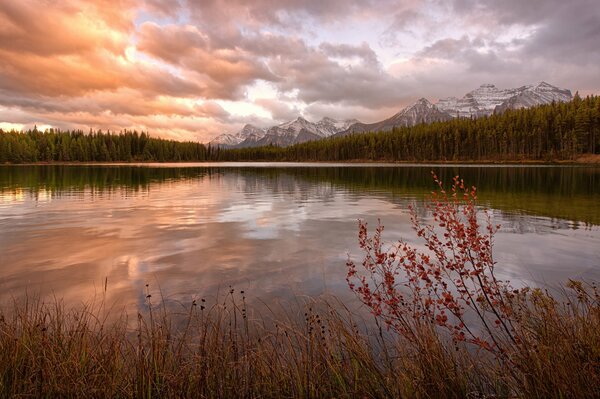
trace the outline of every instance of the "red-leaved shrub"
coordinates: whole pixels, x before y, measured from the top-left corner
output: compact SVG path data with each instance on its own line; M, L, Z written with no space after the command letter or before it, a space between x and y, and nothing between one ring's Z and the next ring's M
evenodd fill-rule
M435 327L448 331L453 340L471 343L492 353L500 359L504 358L508 346L518 345L518 339L513 326L513 301L522 293L496 276L492 247L494 235L500 227L493 224L487 211L480 211L476 205L477 196L475 187L467 187L459 177L455 177L450 192L445 190L441 181L433 173L433 178L438 187L427 206L432 214L432 223L425 223L420 220L414 207L410 207L412 226L418 237L423 240L425 249L421 250L402 240L386 249L382 241L383 226L379 224L373 236L369 236L366 222L359 220L359 244L364 253L364 258L359 265L349 258L347 280L350 287L378 318L383 319L387 326L413 342L418 341L421 329Z

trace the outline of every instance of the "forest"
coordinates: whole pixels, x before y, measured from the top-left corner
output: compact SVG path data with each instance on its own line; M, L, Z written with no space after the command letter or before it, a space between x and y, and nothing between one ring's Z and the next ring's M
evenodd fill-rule
M572 102L554 103L528 109L510 110L504 113L475 119L462 118L444 122L397 128L388 132L362 133L307 142L286 147L271 146L237 149L225 149L193 142L181 142L151 137L147 132L125 131L118 133L95 131L61 131L52 129L42 132L35 129L22 132L0 130L0 163L57 162L117 162L151 161L164 162L195 161L387 161L391 162L458 161L535 161L546 162L578 159L582 154L600 154L600 96L589 96L583 99L576 95Z
M65 162L116 162L155 161L159 162L200 161L207 160L208 148L201 143L191 142L181 142L151 137L146 132L126 131L117 134L109 132L91 131L87 134L82 131L61 131L52 129L42 132L35 129L22 132L13 131L5 132L0 129L0 163Z

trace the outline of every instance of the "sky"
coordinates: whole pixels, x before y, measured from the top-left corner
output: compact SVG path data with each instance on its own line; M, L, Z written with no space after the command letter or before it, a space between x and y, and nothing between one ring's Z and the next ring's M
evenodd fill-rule
M386 118L423 96L433 101L450 96L460 97L486 82L503 89L544 81L583 95L600 93L600 1L592 0L246 0L0 0L0 129L48 128L119 131L123 129L145 130L158 137L206 142L220 133L237 131L247 122L264 128L302 116L313 122L327 116L338 119L355 118L368 123Z

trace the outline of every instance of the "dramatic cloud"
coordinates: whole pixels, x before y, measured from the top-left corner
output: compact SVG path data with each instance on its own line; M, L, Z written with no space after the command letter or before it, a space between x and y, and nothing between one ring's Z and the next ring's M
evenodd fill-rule
M0 2L0 128L26 128L34 124L64 128L141 129L166 137L206 141L225 131L235 131L247 122L268 126L302 115L315 120L325 116L362 119L367 122L386 117L423 95L433 100L451 95L461 95L487 81L505 88L542 80L586 94L600 92L600 52L596 49L600 40L600 4L595 0L560 1L556 0L452 0L446 3L438 0L258 0L250 1L234 0L7 0Z
M242 49L235 50L213 46L209 37L192 26L176 26L172 25L161 27L153 23L143 23L140 28L138 46L139 50L170 64L179 67L188 72L190 78L201 82L203 88L198 94L204 97L227 99L237 99L243 96L243 88L258 79L269 80L275 79L263 62L253 57Z

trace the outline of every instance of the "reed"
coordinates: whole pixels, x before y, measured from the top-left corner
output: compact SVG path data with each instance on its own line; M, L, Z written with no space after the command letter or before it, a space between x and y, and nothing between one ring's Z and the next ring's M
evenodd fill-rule
M518 317L524 320L519 334L526 336L527 344L510 353L510 362L501 361L489 352L465 342L455 342L444 331L424 324L418 327L418 340L408 339L381 326L377 322L360 318L332 299L306 301L286 316L281 312L259 315L245 304L244 293L233 292L213 303L197 301L181 310L166 310L164 306L151 306L144 312L132 317L123 312L116 317L101 306L90 305L68 309L58 301L47 303L33 299L3 311L0 317L0 396L67 397L306 397L436 398L495 397L597 397L600 393L600 311L597 291L573 281L559 298L535 289L532 302L519 310Z

